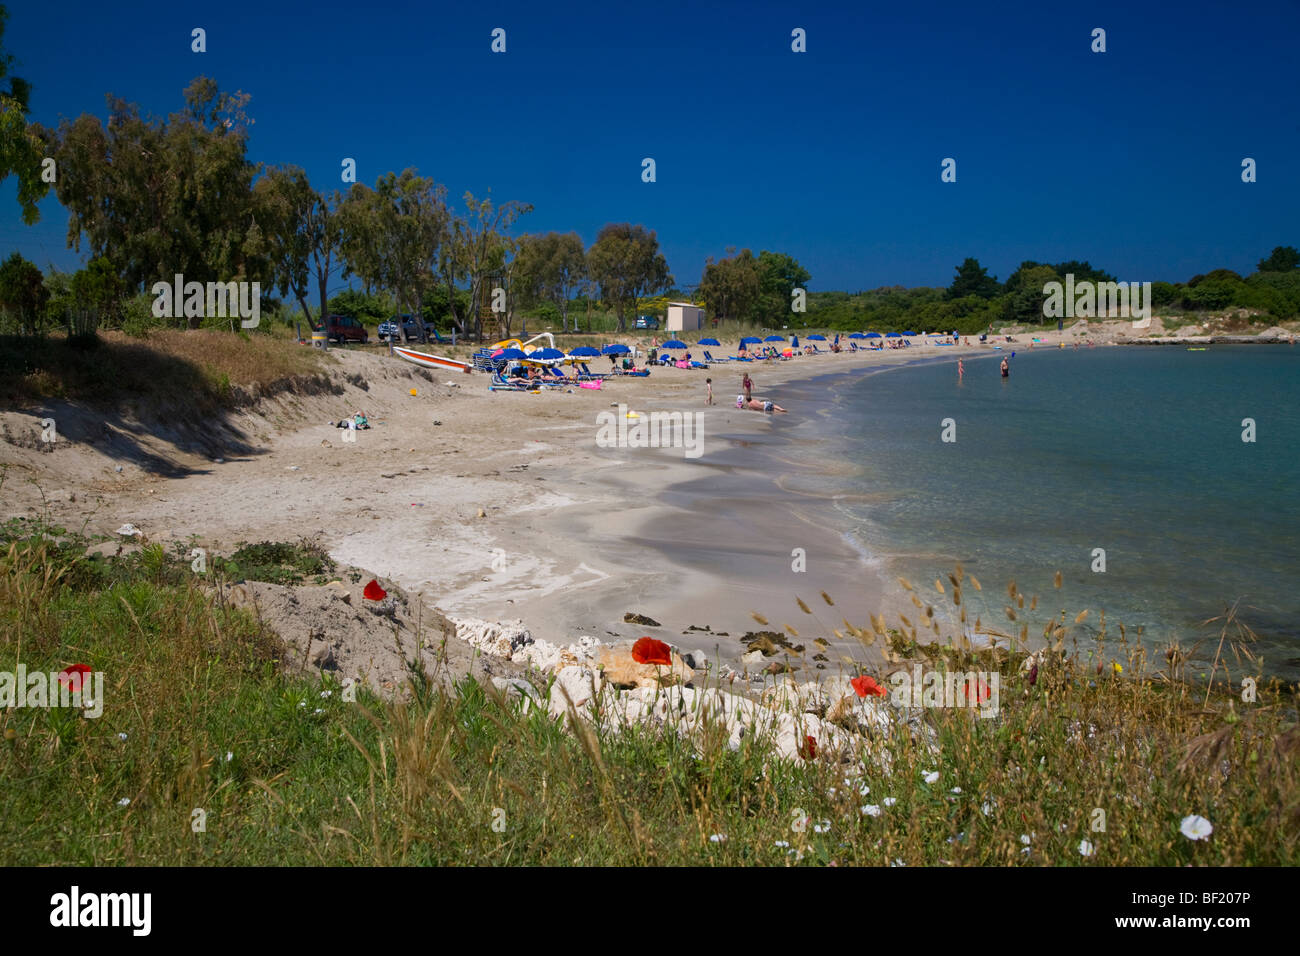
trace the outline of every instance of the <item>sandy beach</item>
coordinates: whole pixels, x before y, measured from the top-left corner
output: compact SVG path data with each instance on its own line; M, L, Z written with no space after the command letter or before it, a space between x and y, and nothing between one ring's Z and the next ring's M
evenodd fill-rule
M1002 353L972 339L968 345L798 356L792 360L719 363L704 371L655 367L649 378L619 377L597 389L554 389L537 394L489 392L483 374L428 374L380 351L333 349L330 360L349 382L340 395L273 397L230 422L254 451L225 459L195 453L193 444L141 429L128 456L93 413L64 406L2 413L3 424L14 434L33 430L47 414L60 420L60 441L53 454L15 444L0 444L0 460L9 466L3 516L49 514L62 525L108 535L130 522L150 541L196 545L227 554L241 543L318 537L335 559L397 585L448 615L523 622L536 637L565 644L583 633L605 639L650 635L733 662L744 652L743 633L763 628L751 614L765 617L773 631L792 624L807 668L835 669L846 658L867 662L866 649L828 633L845 619L858 626L906 606L898 585L881 580L870 559L870 542L852 542L836 527L815 523L801 503L822 494L813 478L836 466L832 449L818 449L806 425L816 411L817 379L919 361L967 361L967 374ZM598 448L598 416L621 405L639 412L702 412L702 455L688 458L681 448ZM1018 334L1010 349L1053 348L1085 341L1080 328ZM786 416L737 409L734 403L744 371L754 379L754 396L787 406ZM349 443L330 422L363 408L373 425ZM1101 346L1125 340L1130 322L1093 323L1086 337ZM623 623L627 612L651 617L659 628ZM829 640L823 660L813 663L814 638ZM705 406L705 378L713 378L715 405ZM816 617L801 613L795 599L807 601ZM649 337L625 339L648 347Z

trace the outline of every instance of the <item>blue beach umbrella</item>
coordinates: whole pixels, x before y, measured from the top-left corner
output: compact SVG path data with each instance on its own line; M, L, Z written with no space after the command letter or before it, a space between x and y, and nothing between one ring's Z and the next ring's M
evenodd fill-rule
M741 345L756 344L760 344L763 340L754 336L746 336L741 339Z
M785 342L785 337L778 335L770 335L762 341L769 343L778 342Z
M490 356L493 360L517 360L527 358L527 354L521 350L516 348L508 348L497 351Z
M688 346L683 341L672 339L664 342L660 347L664 349L686 349Z
M849 333L848 338L853 339L861 339L869 337L860 332Z
M535 350L528 355L529 360L552 361L565 358L565 354L560 350L547 347Z
M867 338L882 338L881 334L875 331L867 333L862 337Z
M701 346L721 347L721 342L714 338L706 338L700 340L698 344Z
M608 344L601 349L601 354L605 355L624 354L630 353L631 349L627 345L620 343Z
M806 336L808 340L823 341L827 340L825 336L820 334L814 334Z
M918 333L914 331L906 331L902 334L905 336L916 336Z
M889 332L891 333L886 333L884 337L894 338L901 337L900 333L896 332Z
M597 357L601 354L599 350L591 346L580 346L571 350L568 354L572 357Z

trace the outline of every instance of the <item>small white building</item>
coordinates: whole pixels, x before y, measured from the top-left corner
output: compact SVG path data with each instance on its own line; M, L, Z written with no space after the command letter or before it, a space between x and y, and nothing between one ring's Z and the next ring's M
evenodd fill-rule
M704 308L690 303L670 302L667 306L666 331L697 331L704 328Z

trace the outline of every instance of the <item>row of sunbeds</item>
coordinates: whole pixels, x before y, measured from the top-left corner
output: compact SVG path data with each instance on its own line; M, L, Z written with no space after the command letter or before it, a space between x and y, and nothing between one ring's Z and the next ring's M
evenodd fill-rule
M609 378L626 376L641 377L648 375L646 370L630 370L616 369L608 373L598 373L591 371L586 362L575 364L575 374L570 376L554 365L539 366L539 376L531 378L523 377L507 377L501 368L494 370L490 387L494 391L502 390L511 391L531 391L554 387L570 387L577 385L583 387L595 387L595 384Z

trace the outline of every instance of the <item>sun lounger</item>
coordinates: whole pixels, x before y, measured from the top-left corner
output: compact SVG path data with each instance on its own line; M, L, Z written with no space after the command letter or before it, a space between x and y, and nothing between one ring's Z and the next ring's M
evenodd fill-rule
M716 358L707 350L703 350L703 354L706 360L710 363L719 364L723 362L734 361L736 360L729 357L721 359Z
M608 374L591 372L586 362L577 364L578 373L576 377L580 380L601 380L609 377Z
M494 372L491 385L489 387L491 391L527 391L531 390L528 383L506 379L500 372Z

